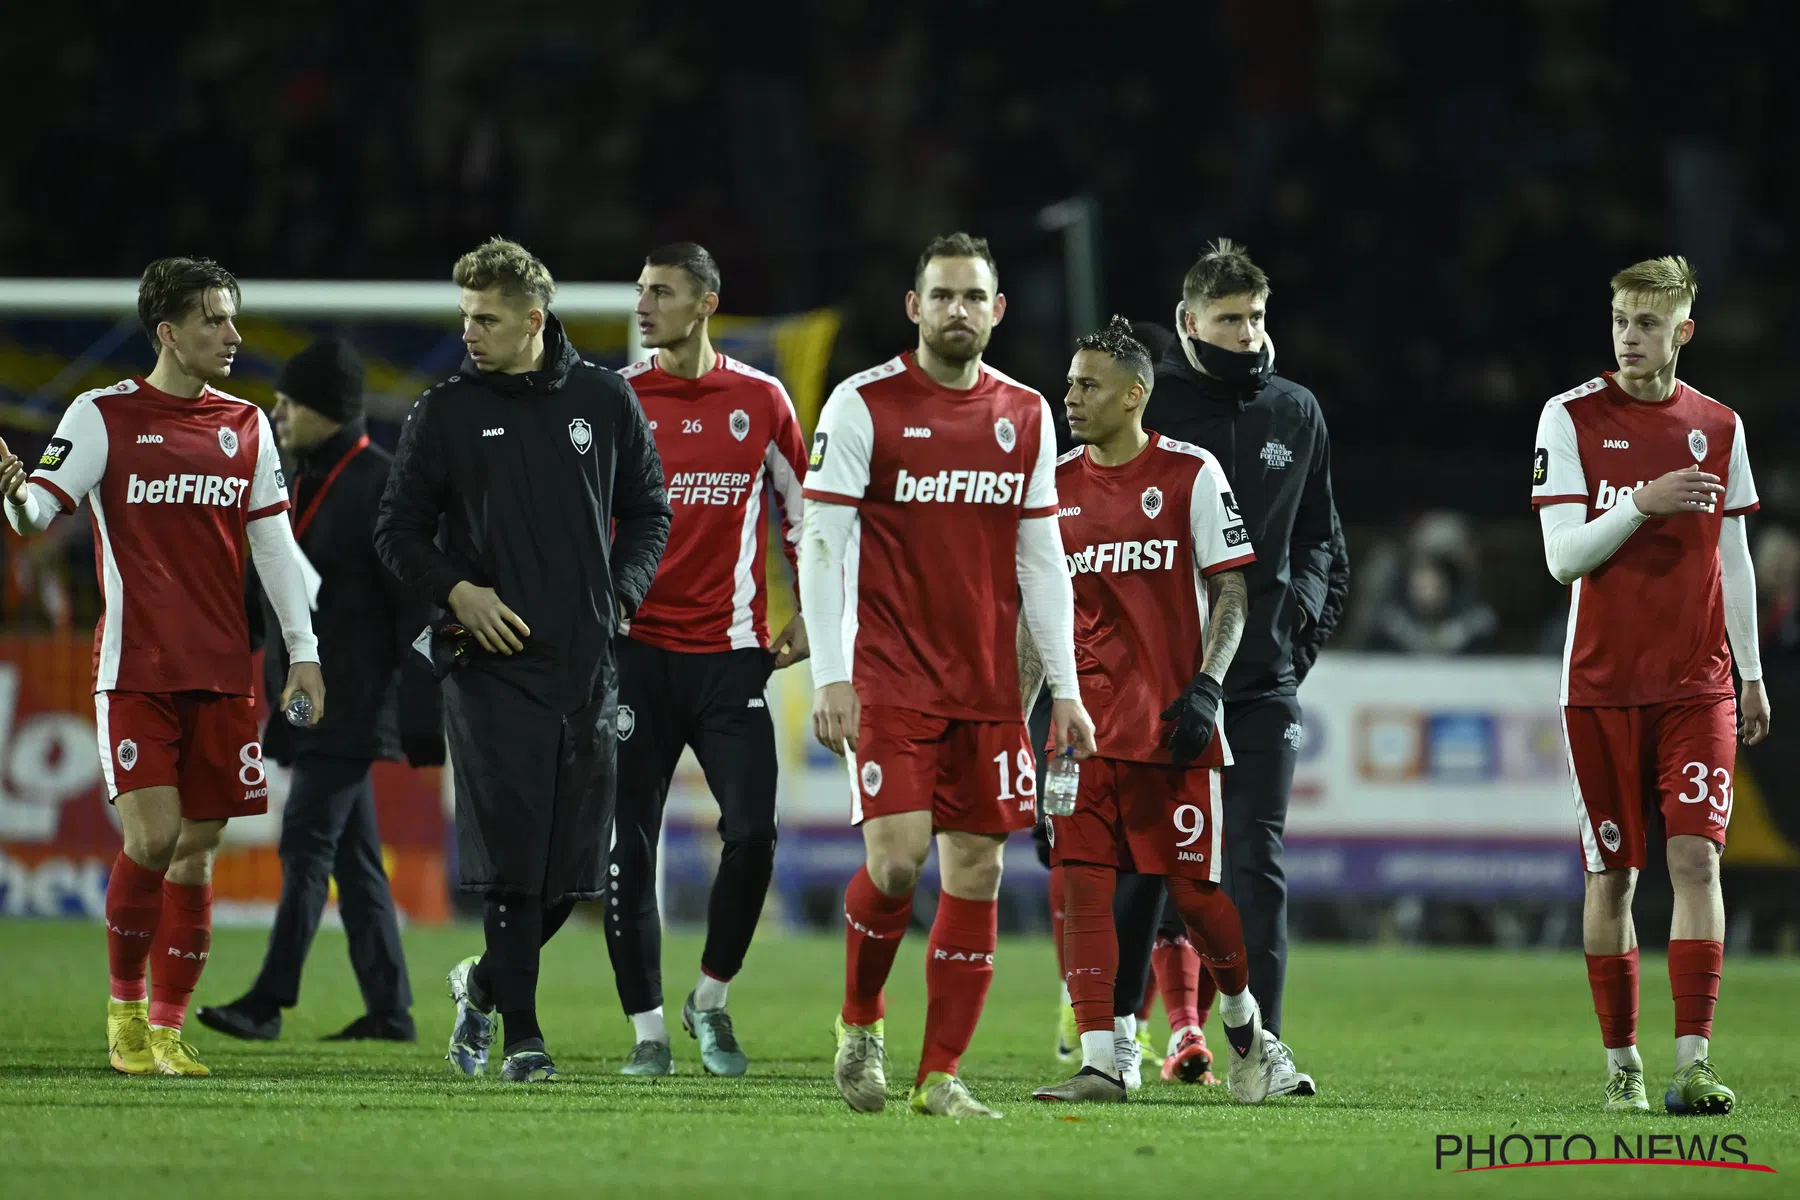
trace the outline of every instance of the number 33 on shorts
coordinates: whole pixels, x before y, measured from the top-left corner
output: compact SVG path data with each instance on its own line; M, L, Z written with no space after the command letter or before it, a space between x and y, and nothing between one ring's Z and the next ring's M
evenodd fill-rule
M1696 761L1687 763L1683 770L1692 788L1692 795L1685 791L1677 796L1682 804L1708 804L1712 810L1708 821L1721 826L1728 825L1732 803L1732 773L1724 767L1710 767L1704 763Z

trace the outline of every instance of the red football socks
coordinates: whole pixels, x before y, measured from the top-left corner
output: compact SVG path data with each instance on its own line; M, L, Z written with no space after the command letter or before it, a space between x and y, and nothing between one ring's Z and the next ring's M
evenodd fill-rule
M957 1075L961 1056L973 1037L993 975L993 960L997 937L997 900L965 900L942 892L927 946L926 979L928 1003L923 1047L916 1083L935 1071Z
M1721 979L1723 951L1722 941L1673 939L1668 944L1668 968L1674 1003L1676 1036L1697 1036L1709 1038Z
M1064 942L1065 978L1076 1015L1078 1029L1083 1033L1114 1029L1114 995L1119 956L1113 904L1117 873L1113 868L1077 863L1064 865Z
M105 912L112 999L138 1002L147 998L146 967L162 911L164 873L140 866L122 851L117 856L108 880L106 892Z
M1055 951L1059 978L1065 976L1064 947L1064 875L1062 866L1051 866L1049 870L1048 890L1052 938Z
M859 867L848 886L845 898L846 934L845 1000L841 1015L846 1024L866 1026L883 1017L885 1009L883 990L911 916L912 891L900 897L889 897L876 888L865 866Z
M1203 974L1198 954L1186 937L1170 938L1158 935L1152 951L1153 974L1162 999L1171 1032L1191 1026L1202 1027L1203 1021L1198 1004L1200 982Z
M1615 955L1586 954L1586 961L1590 986L1605 1048L1616 1049L1635 1045L1638 1007L1639 951L1635 946L1625 954ZM1670 969L1673 977L1675 963L1674 946L1682 943L1671 943ZM1715 959L1714 989L1717 983Z
M1247 954L1238 912L1229 897L1214 883L1171 877L1168 881L1168 888L1188 928L1190 936L1220 990L1229 995L1241 994L1248 986Z
M149 1025L181 1029L191 997L201 975L210 950L212 891L210 884L193 886L163 880L163 910L152 949L154 961L150 999Z

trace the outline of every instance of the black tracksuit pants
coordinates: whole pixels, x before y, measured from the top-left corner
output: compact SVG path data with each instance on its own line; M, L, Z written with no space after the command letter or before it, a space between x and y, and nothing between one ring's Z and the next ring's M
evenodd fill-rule
M369 1014L405 1014L412 1001L393 900L382 860L369 760L306 756L296 762L282 821L278 852L283 866L282 889L263 966L249 994L286 1009L297 1003L303 967L322 916L331 878L337 878L340 911L348 939L349 957Z
M777 761L774 730L766 693L773 656L757 647L711 653L673 651L621 636L617 642L620 689L616 834L607 894L606 937L620 999L627 1015L662 1006L661 921L656 892L656 864L664 811L674 771L685 748L692 747L720 809L721 858L709 900L708 931L700 966L711 976L729 981L740 970L758 921L771 878L775 852Z
M1290 695L1226 704L1226 729L1235 763L1223 771L1224 828L1221 885L1239 910L1246 945L1251 991L1259 1005L1265 1027L1279 1036L1287 959L1287 887L1282 862L1284 828L1298 753L1300 709L1297 697ZM1116 992L1116 1012L1135 1012L1148 983L1151 949L1162 914L1164 881L1159 877L1121 876L1114 911L1119 920L1120 970Z

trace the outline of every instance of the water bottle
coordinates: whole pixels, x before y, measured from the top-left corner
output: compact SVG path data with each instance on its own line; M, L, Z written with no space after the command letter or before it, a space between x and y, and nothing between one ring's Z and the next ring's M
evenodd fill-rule
M311 722L313 711L313 703L309 695L303 691L296 691L289 701L285 709L286 718L290 724L299 727L307 727Z
M1069 747L1052 758L1046 771L1043 798L1043 808L1045 813L1052 816L1070 816L1075 810L1079 783L1080 767L1073 755L1073 748Z

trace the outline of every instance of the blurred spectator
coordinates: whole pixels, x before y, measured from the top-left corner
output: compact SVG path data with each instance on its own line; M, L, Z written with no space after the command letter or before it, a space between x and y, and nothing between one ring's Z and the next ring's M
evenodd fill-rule
M1368 647L1375 652L1448 655L1476 653L1487 649L1498 625L1493 610L1475 593L1464 570L1446 556L1417 552L1406 566L1402 594L1378 609Z
M1759 640L1765 658L1774 654L1793 656L1800 653L1800 538L1787 528L1770 524L1759 530L1754 550L1759 616Z

